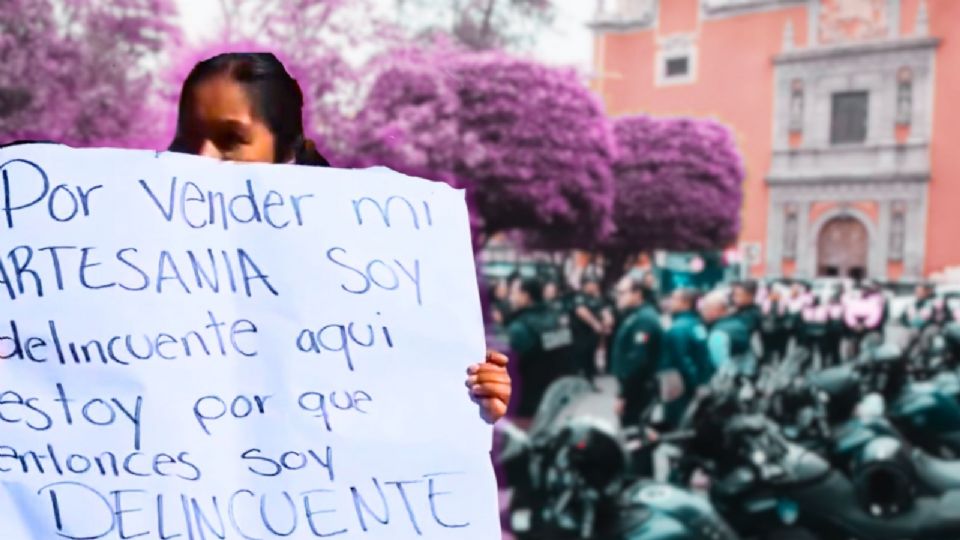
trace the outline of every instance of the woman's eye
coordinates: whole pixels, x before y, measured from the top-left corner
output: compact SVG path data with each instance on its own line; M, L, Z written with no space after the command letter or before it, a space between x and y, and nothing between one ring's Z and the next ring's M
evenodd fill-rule
M249 143L247 134L242 131L233 129L228 129L220 132L218 137L217 144L221 149L235 148Z
M222 135L217 142L217 146L219 146L222 150L226 150L235 148L243 144L244 142L243 138L238 134L232 133Z

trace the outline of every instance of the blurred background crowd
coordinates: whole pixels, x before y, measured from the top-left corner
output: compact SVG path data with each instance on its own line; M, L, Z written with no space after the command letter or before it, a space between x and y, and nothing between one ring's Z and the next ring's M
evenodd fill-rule
M718 370L727 368L754 378L764 366L779 364L793 349L809 350L809 369L829 368L860 354L864 343L894 343L903 347L929 328L941 328L960 319L960 286L920 282L910 289L873 280L823 279L716 280L712 283L692 284L655 268L636 266L608 281L589 269L573 278L547 262L526 275L516 272L503 279L495 279L490 292L490 315L493 334L518 356L519 393L513 409L520 425L525 425L536 411L549 384L564 377L577 376L592 380L609 375L619 380L623 423L640 423L640 410L657 399L673 402L673 416L680 415L700 385L706 384Z

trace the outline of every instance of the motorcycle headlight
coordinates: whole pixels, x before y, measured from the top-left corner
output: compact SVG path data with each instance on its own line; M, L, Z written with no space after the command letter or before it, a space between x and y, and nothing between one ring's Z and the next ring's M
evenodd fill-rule
M865 510L877 517L886 517L900 514L910 509L914 499L915 486L912 464L906 450L900 441L891 437L879 437L867 444L862 450L855 463L853 479L858 497Z

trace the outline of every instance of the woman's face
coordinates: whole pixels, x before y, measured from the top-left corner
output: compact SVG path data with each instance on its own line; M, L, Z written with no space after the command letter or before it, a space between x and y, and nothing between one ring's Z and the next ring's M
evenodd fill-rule
M254 109L243 87L226 76L210 78L198 84L192 90L185 116L181 119L180 132L186 152L223 160L251 162L275 162L274 148L274 136L270 130L254 113Z

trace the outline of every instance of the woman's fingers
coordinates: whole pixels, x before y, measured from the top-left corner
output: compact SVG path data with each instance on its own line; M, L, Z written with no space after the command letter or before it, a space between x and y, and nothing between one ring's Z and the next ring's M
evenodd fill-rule
M471 393L474 397L493 398L504 400L510 399L509 398L511 390L509 383L488 383L476 385L471 387Z
M509 374L504 370L497 371L489 370L482 370L468 376L466 382L467 387L488 382L510 384L511 380Z
M494 351L487 351L484 363L473 364L468 367L468 373L472 374L486 367L492 367L500 369L505 368L509 362L509 358L504 354Z
M508 373L506 367L499 366L494 364L481 364L477 365L471 366L467 369L468 375L475 375L479 373L493 372L498 373Z
M509 358L505 355L499 352L491 350L488 350L486 356L486 362L501 367L506 367L509 362Z
M499 352L488 350L485 359L485 363L473 364L467 368L468 376L465 384L470 390L470 394L480 404L483 418L490 422L495 422L506 414L512 390L511 379L506 369L509 360L507 356Z

